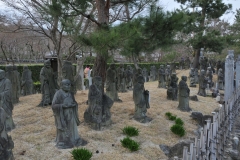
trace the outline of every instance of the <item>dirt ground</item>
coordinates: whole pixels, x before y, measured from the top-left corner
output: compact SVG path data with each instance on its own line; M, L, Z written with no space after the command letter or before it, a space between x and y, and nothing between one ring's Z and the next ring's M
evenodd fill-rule
M79 116L81 123L78 129L80 136L89 142L83 147L90 150L93 154L92 160L163 160L167 158L159 147L160 144L173 145L183 139L188 139L195 136L193 131L197 128L196 121L192 120L190 116L191 112L182 112L177 109L178 101L171 101L166 99L166 89L161 89L157 88L159 82L155 81L145 83L145 89L150 90L150 109L148 109L147 115L153 119L150 123L142 124L132 119L134 112L134 103L132 97L132 91L128 91L127 93L119 93L119 97L124 102L120 103L114 103L111 109L113 123L110 127L105 128L101 131L93 131L84 121L83 116L84 112L88 106L85 103L87 99L88 91L78 91L75 97L79 107ZM13 118L16 125L16 129L9 133L12 137L15 145L13 153L16 160L71 160L70 149L57 149L54 142L56 134L56 130L54 122L54 118L51 106L44 108L35 107L39 104L41 98L41 94L29 95L31 96L20 97L20 102L14 106L13 114ZM125 137L121 130L126 126L133 126L139 129L139 136L132 138L136 141L140 143L140 150L135 152L131 152L127 149L121 146L120 140ZM199 111L205 114L210 114L218 105L214 99L210 97L202 97L198 96L199 102L190 101L190 106L193 111ZM184 126L186 130L186 135L181 138L170 131L170 127L175 123L169 120L165 117L165 112L170 112L176 115L184 121ZM178 70L177 75L180 81L182 75L188 76L189 72L188 70ZM190 95L196 95L198 90L198 86L195 88L190 88ZM216 80L216 75L214 75L214 79ZM95 153L98 149L99 153Z

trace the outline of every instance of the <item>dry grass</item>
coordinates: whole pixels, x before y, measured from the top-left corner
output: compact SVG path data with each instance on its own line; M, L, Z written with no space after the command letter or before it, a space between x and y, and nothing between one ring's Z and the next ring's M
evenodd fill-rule
M159 144L173 145L182 139L187 139L194 136L193 132L196 128L196 122L189 117L190 113L188 112L182 112L177 109L178 101L170 101L166 99L166 89L161 89L157 88L157 81L145 83L145 88L150 91L150 108L146 114L153 119L150 123L144 124L139 123L132 119L134 111L134 103L132 97L132 91L118 94L123 101L123 103L114 103L114 104L111 110L113 123L110 127L102 129L104 131L97 131L91 130L83 120L83 113L88 106L84 103L87 99L88 91L79 91L75 97L79 105L79 109L80 121L82 122L79 127L79 132L82 138L88 141L88 145L83 146L93 152L92 160L120 160L124 159L129 160L150 160L168 159L166 157L159 147ZM43 108L36 107L39 103L41 98L41 94L37 94L20 98L20 103L16 104L13 113L13 117L16 127L11 133L15 145L13 152L16 160L66 160L71 159L70 149L61 150L56 148L54 142L56 134L53 113L50 106ZM140 131L139 136L132 138L141 144L141 149L136 152L131 152L121 146L120 139L124 138L121 129L128 125L136 127ZM199 100L198 102L190 101L190 107L195 111L200 111L206 114L210 114L218 106L214 99L207 97L206 98L198 96ZM170 129L174 122L168 120L165 116L165 112L170 112L176 115L183 120L185 124L186 134L184 137L180 138L172 133ZM182 71L177 71L177 74L180 80L181 75L188 75L189 71L187 69ZM191 95L195 95L197 93L198 87L196 88L191 88ZM26 151L24 155L20 154L25 151ZM100 153L96 153L97 149Z

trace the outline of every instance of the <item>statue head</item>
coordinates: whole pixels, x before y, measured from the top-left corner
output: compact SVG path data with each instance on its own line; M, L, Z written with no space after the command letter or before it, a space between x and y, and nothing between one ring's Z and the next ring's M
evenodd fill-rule
M187 80L187 76L182 76L181 79L186 82Z
M4 79L5 77L5 71L0 69L0 80Z
M102 78L99 76L95 76L93 79L93 84L97 86L99 88L103 87L102 86Z
M138 76L137 79L137 83L144 84L145 80L143 76Z
M138 74L142 74L142 69L140 68L138 68L137 71Z
M176 77L177 79L176 73L172 73L171 76L171 78L175 79Z
M63 91L68 92L71 90L71 84L70 80L66 79L63 79L61 83L61 87Z
M50 60L46 60L44 61L44 65L46 68L50 68L51 67L51 63Z

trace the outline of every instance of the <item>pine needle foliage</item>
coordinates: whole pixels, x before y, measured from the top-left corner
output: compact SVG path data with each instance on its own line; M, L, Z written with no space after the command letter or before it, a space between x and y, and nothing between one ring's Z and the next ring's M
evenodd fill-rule
M139 134L139 130L136 128L131 126L127 126L122 129L123 133L127 135L128 136L132 137L133 136L138 136Z
M127 148L131 151L136 151L140 149L140 144L137 142L128 137L126 137L122 140L120 140L123 147Z
M90 159L92 156L92 151L91 153L88 149L82 148L75 148L77 149L73 149L70 153L71 153L74 160L90 160Z
M165 113L165 114L168 118L168 119L173 121L176 120L176 116L173 116L172 113L168 112Z
M185 130L183 126L178 124L176 124L172 126L171 129L172 132L180 136L181 137L185 135Z
M181 118L177 118L175 121L176 124L183 126L184 124L184 123Z

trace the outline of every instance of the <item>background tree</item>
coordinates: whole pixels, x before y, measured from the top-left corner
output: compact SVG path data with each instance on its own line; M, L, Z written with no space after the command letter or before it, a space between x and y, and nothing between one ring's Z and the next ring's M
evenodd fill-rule
M187 42L191 45L194 50L195 57L194 58L193 67L197 68L199 64L200 50L201 48L205 48L205 50L210 51L218 52L219 54L223 48L224 43L224 39L218 30L211 30L211 32L207 32L206 20L209 19L216 19L220 17L228 10L232 8L231 4L225 4L220 0L174 0L186 6L185 10L182 6L182 11L186 13L187 17L187 21L185 25L185 29L184 32L192 35L192 38L188 39ZM192 7L193 11L188 10Z

